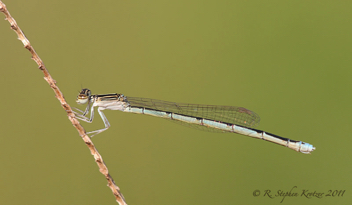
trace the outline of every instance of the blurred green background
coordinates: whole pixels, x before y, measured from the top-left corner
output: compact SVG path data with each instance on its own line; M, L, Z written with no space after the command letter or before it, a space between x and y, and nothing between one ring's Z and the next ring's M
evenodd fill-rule
M124 195L128 204L280 204L283 197L275 197L278 190L297 192L299 197L286 197L282 204L351 204L352 166L348 159L351 155L351 101L352 1L196 1L50 1L38 0L34 1L4 0L5 4L40 56L70 105L76 106L75 99L81 87L87 87L97 94L118 92L127 96L144 97L177 102L242 106L254 111L261 116L261 125L257 128L285 137L310 143L317 148L310 156L270 143L235 134L208 133L157 118L114 111L104 111L112 126L109 130L92 139L106 163L112 176ZM117 204L88 149L72 125L34 62L6 21L0 21L1 67L1 111L0 124L1 134L0 204ZM306 198L300 195L303 190L327 194L332 190L346 190L343 197ZM97 116L93 124L81 123L89 131L103 127L101 119ZM268 189L274 197L263 196ZM252 196L257 189L260 196Z

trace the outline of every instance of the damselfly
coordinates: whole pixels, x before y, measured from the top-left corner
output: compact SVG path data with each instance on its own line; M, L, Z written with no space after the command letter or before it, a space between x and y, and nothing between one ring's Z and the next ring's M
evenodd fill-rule
M109 122L102 111L106 109L140 114L144 114L172 120L179 123L188 124L194 127L202 128L206 131L225 132L232 132L268 141L285 146L298 152L308 154L316 149L311 144L300 141L291 140L270 133L255 129L253 128L259 124L260 118L257 114L243 107L207 105L177 103L145 98L129 97L116 93L112 94L92 95L90 89L82 89L77 98L76 103L81 104L89 103L84 111L74 108L80 113L74 112L77 118L86 122L92 123L94 116L94 107L98 107L97 111L104 122L105 128L89 132L86 134L92 134L91 137L108 129L110 126ZM90 112L90 119L86 116Z

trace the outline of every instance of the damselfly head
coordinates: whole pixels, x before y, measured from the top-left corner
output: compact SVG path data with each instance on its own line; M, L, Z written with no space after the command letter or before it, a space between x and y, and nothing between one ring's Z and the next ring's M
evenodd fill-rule
M82 89L77 97L76 102L78 104L84 104L88 102L90 95L91 97L91 92L90 90L85 88L86 89Z

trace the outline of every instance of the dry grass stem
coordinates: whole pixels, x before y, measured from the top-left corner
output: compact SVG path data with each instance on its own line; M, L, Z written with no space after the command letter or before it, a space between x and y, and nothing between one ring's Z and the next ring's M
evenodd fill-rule
M110 175L106 166L101 156L98 152L90 138L86 134L84 129L76 118L72 111L70 106L65 100L63 95L56 84L56 82L51 76L45 66L43 62L35 51L31 44L10 14L6 7L4 3L0 0L0 11L6 16L5 20L9 21L12 30L16 32L19 40L23 43L25 48L29 50L32 55L32 59L38 64L39 68L44 74L44 78L48 83L55 93L56 97L60 102L61 106L63 107L67 114L68 118L76 129L83 140L90 150L99 168L99 171L104 175L108 182L108 185L112 191L115 197L117 202L121 205L125 205L127 204L119 188L114 181Z

